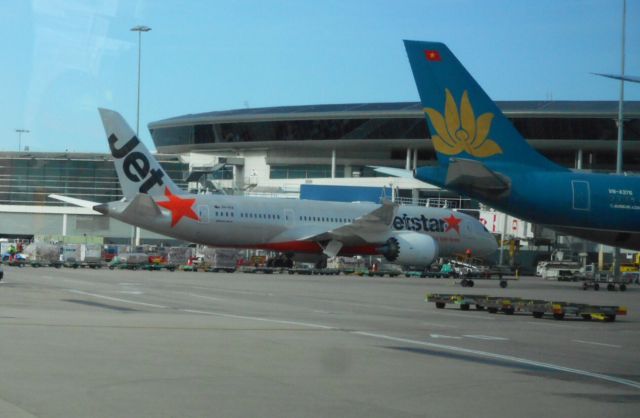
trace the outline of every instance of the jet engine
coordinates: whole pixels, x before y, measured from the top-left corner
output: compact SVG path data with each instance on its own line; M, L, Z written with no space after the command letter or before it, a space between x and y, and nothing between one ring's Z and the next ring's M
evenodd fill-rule
M429 235L413 232L396 233L388 239L383 246L379 248L380 253L384 256L387 261L402 265L427 266L431 264L438 256L438 243Z

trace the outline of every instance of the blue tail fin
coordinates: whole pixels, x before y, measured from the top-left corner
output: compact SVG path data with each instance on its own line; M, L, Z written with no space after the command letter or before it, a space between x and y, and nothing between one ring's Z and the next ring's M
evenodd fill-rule
M495 163L506 163L531 166L548 170L567 170L545 158L530 146L447 47L443 43L412 41L405 41L405 45L414 76L439 162L446 167L449 162L449 158L456 157L481 161L489 166Z

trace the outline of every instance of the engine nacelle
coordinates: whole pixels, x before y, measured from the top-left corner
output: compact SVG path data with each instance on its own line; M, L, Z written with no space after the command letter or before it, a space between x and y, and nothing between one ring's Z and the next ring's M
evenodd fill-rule
M427 266L431 264L438 256L439 247L437 242L429 235L413 232L403 232L392 235L379 250L387 261L402 265Z

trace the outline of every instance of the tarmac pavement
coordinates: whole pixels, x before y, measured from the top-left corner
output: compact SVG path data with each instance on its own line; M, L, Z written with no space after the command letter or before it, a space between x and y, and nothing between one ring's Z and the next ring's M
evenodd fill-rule
M640 408L640 287L634 284L626 292L582 291L579 283L545 282L537 278L524 278L501 290L496 281L476 281L475 288L462 288L451 279L390 278L246 274L5 267L5 277L0 283L0 417L222 417L413 416L533 416L636 417ZM585 303L628 306L629 314L609 324L597 321L537 319L525 314L505 315L449 307L442 310L424 302L425 292L504 295Z

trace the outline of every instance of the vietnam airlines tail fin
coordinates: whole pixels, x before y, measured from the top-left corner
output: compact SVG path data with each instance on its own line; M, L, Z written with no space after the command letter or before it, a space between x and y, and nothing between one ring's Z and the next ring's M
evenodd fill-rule
M443 43L412 41L404 40L405 45L439 162L446 168L449 164L449 160L454 158L480 161L490 169L505 168L509 165L526 166L547 170L567 170L545 158L530 146L447 47Z
M165 195L168 189L172 194L185 194L182 190L175 184L142 142L137 137L121 115L117 112L106 109L99 109L100 114L108 140L110 150L113 157L118 178L125 198L131 200L140 193L151 195Z

